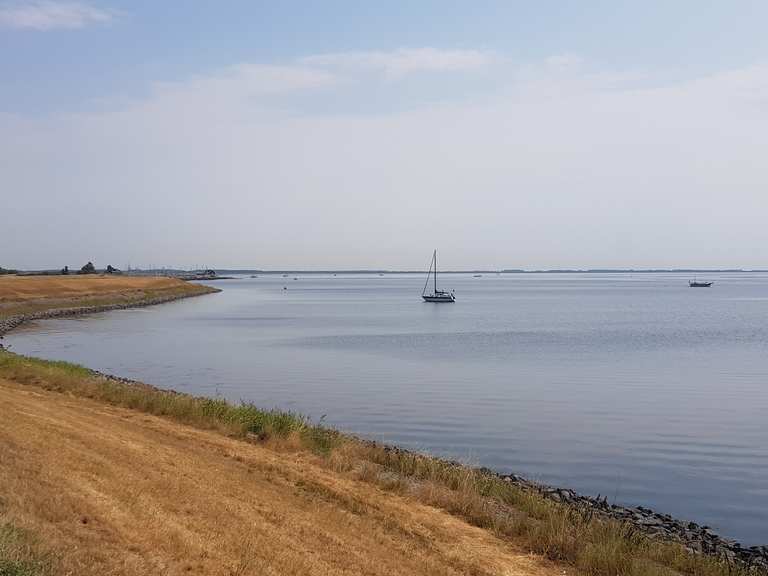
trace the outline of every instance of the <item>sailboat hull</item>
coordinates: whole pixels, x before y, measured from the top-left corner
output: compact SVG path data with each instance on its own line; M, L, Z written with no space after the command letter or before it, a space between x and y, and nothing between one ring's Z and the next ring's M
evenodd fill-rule
M423 295L422 297L425 302L442 303L454 303L455 299L453 295L448 294L444 295Z

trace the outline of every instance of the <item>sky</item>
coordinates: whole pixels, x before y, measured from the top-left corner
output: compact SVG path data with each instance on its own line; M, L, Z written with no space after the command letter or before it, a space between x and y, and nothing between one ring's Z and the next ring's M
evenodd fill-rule
M429 1L360 2L335 0L263 2L0 0L0 266L29 269L110 265L284 269L425 269L436 247L443 269L557 268L768 268L768 33L768 3L761 1Z

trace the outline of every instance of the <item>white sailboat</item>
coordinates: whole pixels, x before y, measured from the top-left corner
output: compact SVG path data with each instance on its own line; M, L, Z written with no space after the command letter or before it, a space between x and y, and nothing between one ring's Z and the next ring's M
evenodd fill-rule
M438 290L437 279L438 274L437 267L436 251L435 249L431 262L427 277L422 294L423 300L427 302L442 303L451 303L455 302L455 297L453 291L449 292L441 290ZM434 279L433 290L430 294L427 291L431 274Z

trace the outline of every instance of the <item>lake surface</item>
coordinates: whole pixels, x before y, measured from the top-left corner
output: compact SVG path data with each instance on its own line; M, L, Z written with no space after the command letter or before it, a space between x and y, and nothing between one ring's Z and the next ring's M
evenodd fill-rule
M296 279L265 275L217 282L224 292L156 307L40 322L5 338L16 352L70 361L185 392L252 401L262 406L295 410L350 432L567 487L628 505L643 505L708 525L747 544L768 544L768 273L707 274L716 283L709 289L688 289L686 274L528 274L442 275L443 288L456 288L456 304L425 304L420 299L423 275L302 275Z

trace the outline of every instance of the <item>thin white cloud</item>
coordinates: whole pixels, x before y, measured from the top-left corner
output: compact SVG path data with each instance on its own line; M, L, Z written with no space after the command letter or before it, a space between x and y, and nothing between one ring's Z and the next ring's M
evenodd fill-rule
M415 49L404 48L392 51L370 51L330 53L310 56L299 60L303 65L333 68L367 70L379 71L391 78L398 78L412 73L428 71L462 71L482 69L492 64L498 58L493 52L478 50L444 50L431 47L413 48Z
M337 80L335 76L327 71L298 66L287 66L243 63L224 68L213 73L198 75L180 81L155 83L152 91L153 97L148 100L135 101L133 106L161 106L168 102L182 103L186 109L205 108L209 115L218 116L228 110L244 108L255 111L266 99L278 104L282 96L296 95L330 88L336 84Z
M297 66L265 65L244 63L231 66L212 74L198 75L182 81L157 83L155 92L159 94L173 93L180 91L187 93L192 92L199 95L234 94L244 96L253 96L285 93L326 87L335 83L335 76L327 71Z
M571 71L577 71L581 69L584 63L584 59L575 54L567 53L551 56L545 59L545 64L550 67L562 70Z
M416 267L437 241L448 267L764 267L756 247L768 244L768 229L763 223L768 204L764 150L768 149L768 66L754 66L695 80L663 84L627 81L624 74L596 73L588 61L574 68L568 59L548 60L519 69L505 61L491 67L494 86L479 78L482 91L457 94L452 85L440 101L419 98L412 86L388 85L386 95L408 102L385 113L375 106L362 109L358 103L380 99L382 85L370 71L309 64L307 59L278 66L243 64L156 88L147 98L108 112L50 116L36 119L0 115L0 199L14 197L3 204L7 237L25 237L28 214L35 214L43 232L12 254L20 267L60 267L86 253L101 261L150 259L160 245L169 263L188 265L203 259L221 266L308 267ZM173 220L174 238L148 214ZM95 247L93 239L131 237L135 242L106 241Z
M8 3L0 5L0 27L45 31L56 29L77 29L93 24L102 24L110 21L115 17L112 12L100 9L85 3L47 0Z

